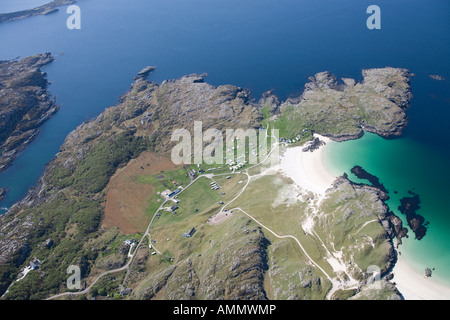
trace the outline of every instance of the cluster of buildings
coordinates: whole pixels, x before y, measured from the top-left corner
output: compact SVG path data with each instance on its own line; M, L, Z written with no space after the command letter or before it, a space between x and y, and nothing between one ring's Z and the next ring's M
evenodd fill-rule
M288 139L284 138L285 137L280 138L280 142L285 143L294 143L299 141L301 137L300 136L296 136L298 137L292 139Z
M297 142L301 139L303 134L309 130L307 129L303 129L302 133L297 135L296 137L291 139L287 139L283 137L280 138L280 142L285 143L295 143Z
M217 183L213 181L210 185L211 185L211 190L218 190L220 187L216 184Z

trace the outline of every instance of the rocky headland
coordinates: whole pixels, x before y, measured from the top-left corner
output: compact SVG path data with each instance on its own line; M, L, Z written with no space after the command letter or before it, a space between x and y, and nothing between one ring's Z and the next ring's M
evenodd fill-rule
M59 108L47 90L47 86L48 82L45 73L40 70L55 59L50 53L46 53L24 58L20 60L0 61L0 173L10 166L18 154L38 135L39 127L53 115Z
M351 170L352 173L360 179L364 179L368 181L375 187L379 189L385 193L388 194L389 192L385 187L379 180L379 178L371 174L364 169L360 166L354 166Z
M32 9L24 10L10 13L6 13L0 14L0 23L5 22L23 19L29 17L39 15L45 15L53 13L59 10L58 7L61 6L73 4L77 2L77 0L54 0L48 3Z
M310 82L306 84L303 94L299 98L288 99L279 106L288 122L302 124L302 127L327 137L335 141L341 141L360 138L365 131L375 133L385 138L399 136L407 124L406 110L412 97L409 84L411 75L407 69L385 67L362 70L363 81L358 83L354 79L344 78L339 83L337 77L328 72L317 73L314 77L309 78ZM296 136L301 131L295 132L289 130L286 134L289 139Z

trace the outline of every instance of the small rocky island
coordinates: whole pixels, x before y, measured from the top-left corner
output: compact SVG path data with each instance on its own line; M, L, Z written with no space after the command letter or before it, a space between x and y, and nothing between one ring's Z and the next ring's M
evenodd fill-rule
M0 188L0 201L3 200L4 197L6 196L7 190L6 188Z
M0 173L10 166L16 157L37 135L39 131L39 127L55 113L59 109L54 100L47 91L47 86L48 82L45 73L41 71L42 67L50 63L55 59L50 53L46 53L24 58L20 60L16 59L8 61L0 61Z
M436 80L440 81L444 81L446 79L442 76L438 75L429 75L430 78Z
M429 222L425 222L425 218L415 212L420 209L420 199L419 195L414 193L410 191L412 195L411 197L405 197L399 200L401 204L398 208L401 213L406 215L406 218L409 226L414 233L417 240L420 240L426 235Z

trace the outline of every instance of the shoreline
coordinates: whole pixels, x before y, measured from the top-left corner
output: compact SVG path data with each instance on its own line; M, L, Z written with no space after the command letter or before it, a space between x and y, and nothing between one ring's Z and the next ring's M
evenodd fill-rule
M398 256L398 259L394 267L392 272L394 275L393 282L395 282L397 288L403 296L405 300L446 300L450 299L450 287L440 284L432 278L426 278L425 275L421 275L412 268L402 256Z
M281 157L280 166L283 173L289 177L299 186L304 189L323 196L327 189L331 188L337 176L333 175L331 171L326 168L324 161L324 149L331 139L314 133L314 136L325 142L325 146L322 146L312 152L308 151L304 152L302 150L305 146L299 146L288 148Z
M300 146L288 148L281 157L280 166L282 172L289 177L299 186L304 189L315 193L324 196L327 189L331 187L337 176L332 175L332 171L327 168L324 161L324 149L331 139L315 134L314 136L325 142L325 145L312 152L302 152L304 146ZM450 299L450 287L438 283L433 277L427 278L413 269L404 257L398 255L398 259L392 270L394 276L393 281L405 300L446 300Z

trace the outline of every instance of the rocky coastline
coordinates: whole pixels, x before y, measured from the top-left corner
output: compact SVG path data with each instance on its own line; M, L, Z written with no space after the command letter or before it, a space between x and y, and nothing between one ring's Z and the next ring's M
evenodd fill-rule
M357 166L352 169L352 171L356 176L355 172L358 173L357 177L359 178L363 177L373 184L369 185L362 183L358 183L354 182L349 179L347 174L345 172L342 178L347 180L354 186L363 187L369 190L376 190L377 195L380 201L382 202L385 209L381 217L380 221L387 233L390 239L397 238L397 243L396 248L403 243L401 238L408 237L408 229L404 227L401 219L391 211L386 203L389 198L388 191L383 184L379 182L379 178L369 173L361 167L354 170ZM361 172L364 171L364 174Z
M362 137L365 131L374 133L384 138L393 138L399 136L407 125L408 121L406 113L412 96L410 89L410 79L413 75L407 69L386 67L362 70L363 82L358 82L349 78L344 78L339 82L336 76L327 71L318 73L314 76L309 78L309 83L305 84L305 90L299 98L289 98L278 107L286 116L296 121L304 123L305 127L312 131L336 141L354 140Z
M364 179L368 181L375 187L379 189L385 193L386 194L390 193L389 192L381 182L380 184L379 178L369 173L364 169L360 166L354 166L351 170L352 173L360 179Z
M26 10L16 11L18 12L6 13L0 14L0 23L5 22L23 19L28 17L40 15L47 15L58 11L59 6L69 5L73 4L77 2L77 0L53 0L53 1L35 8Z
M73 264L82 258L86 267L95 262L96 256L91 249L83 246L102 236L107 231L100 228L98 224L103 214L104 189L108 181L117 168L125 164L145 149L154 152L164 153L171 149L170 133L176 128L186 128L193 131L193 122L202 119L203 129L214 128L221 130L229 128L260 128L263 117L261 111L262 105L254 102L248 90L231 85L226 85L215 87L203 81L204 75L190 75L156 84L145 79L154 67L147 67L138 74L129 91L120 98L117 106L108 108L95 119L83 123L68 135L55 158L49 163L38 185L30 190L26 198L12 206L8 212L0 217L0 293L4 292L12 281L10 276L17 273L22 263L38 251L46 262L45 273L41 275L42 279L56 283L43 288L33 288L37 291L27 297L40 299L59 292L61 262L57 261L56 253L73 254ZM297 107L314 113L310 114L311 130L327 136L351 135L361 129L358 121L339 131L329 131L337 117L328 108L338 108L331 99L323 108L326 112L310 109L308 103ZM308 90L305 99L312 93L321 99L330 98L328 94L339 96L346 88L334 86L330 81L325 84L334 88L330 92L316 83ZM398 227L389 217L387 205L379 219L386 231L386 239L396 236ZM369 198L381 205L377 199L386 199L386 193L372 186L355 186L355 189L369 190L378 196ZM263 98L274 106L270 111L283 113L282 105L278 108L278 101L269 94ZM398 68L386 71L403 84L405 80ZM384 127L383 123L377 124L386 132L394 132L397 121ZM39 251L50 237L54 242L51 251ZM393 248L389 253L389 267L396 260ZM375 123L378 118L369 113L365 120ZM248 282L253 285L260 282L252 277ZM397 105L392 102L388 106L397 111ZM24 287L16 296L27 294ZM354 117L355 113L341 114L346 117ZM248 268L256 269L258 264L252 264ZM245 297L236 292L234 298ZM298 127L303 129L304 122L299 122ZM356 91L350 94L362 98ZM404 113L400 113L398 119L403 119ZM40 79L46 84L39 70ZM386 98L379 98L386 104ZM403 86L401 92L408 91ZM369 93L366 98L374 98ZM389 97L395 99L393 92Z
M6 170L12 163L19 153L25 149L27 145L35 139L39 132L39 127L56 113L59 108L54 99L47 90L48 82L46 78L46 73L41 71L42 68L53 61L54 57L49 53L46 53L24 58L19 60L0 61L0 172Z

